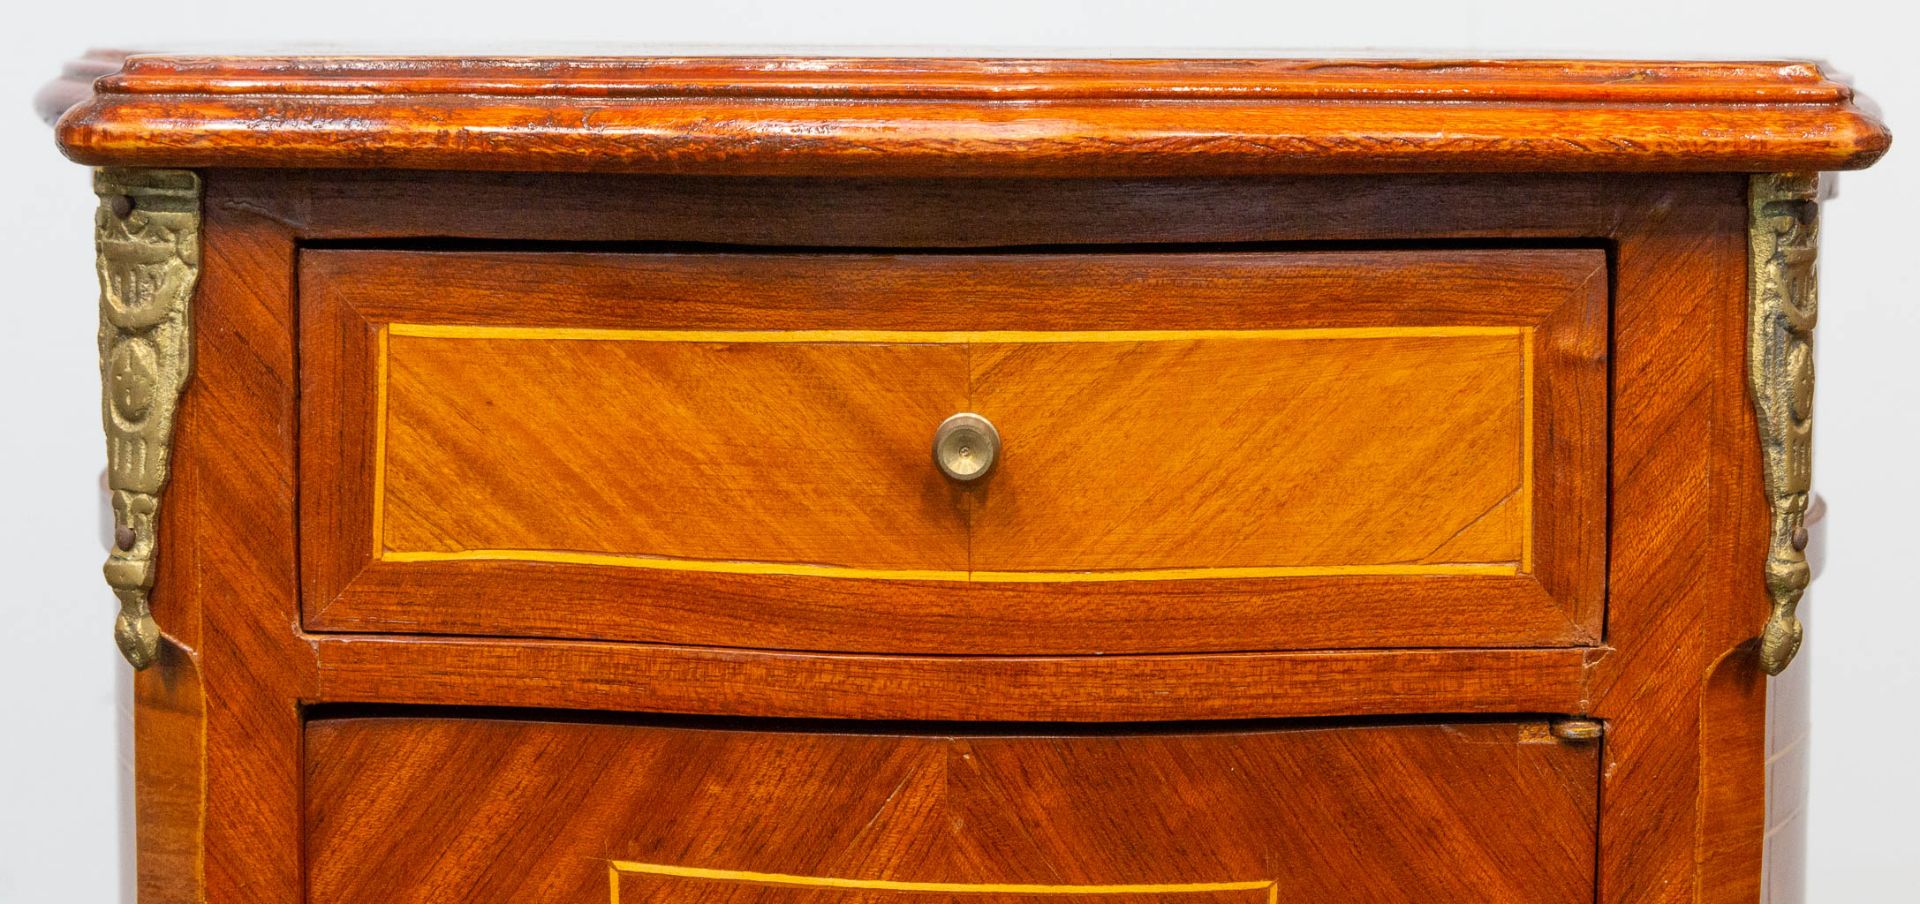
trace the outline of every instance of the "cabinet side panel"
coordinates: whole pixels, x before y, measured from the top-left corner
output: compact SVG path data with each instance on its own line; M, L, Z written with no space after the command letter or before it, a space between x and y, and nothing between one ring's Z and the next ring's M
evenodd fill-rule
M205 710L197 662L178 644L163 642L159 660L151 668L134 673L135 792L137 879L138 901L142 904L197 904L204 899L202 827L205 799Z

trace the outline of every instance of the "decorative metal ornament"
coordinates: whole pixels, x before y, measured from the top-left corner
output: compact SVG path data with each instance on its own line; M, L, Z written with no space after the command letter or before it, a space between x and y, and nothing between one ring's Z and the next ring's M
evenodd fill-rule
M1760 661L1767 674L1777 675L1787 667L1801 646L1803 630L1795 609L1812 577L1805 553L1807 534L1804 523L1809 503L1814 378L1812 342L1817 316L1816 264L1818 221L1818 174L1770 174L1751 177L1749 195L1749 320L1748 373L1762 447L1765 488L1772 515L1765 575L1772 609L1760 639Z
M148 169L99 169L93 181L100 203L96 216L96 262L101 291L99 341L109 482L115 521L115 543L103 571L120 603L114 639L133 668L145 669L158 658L160 633L149 608L149 593L154 582L161 494L167 482L176 407L192 366L191 300L199 273L201 184L198 175L188 171Z

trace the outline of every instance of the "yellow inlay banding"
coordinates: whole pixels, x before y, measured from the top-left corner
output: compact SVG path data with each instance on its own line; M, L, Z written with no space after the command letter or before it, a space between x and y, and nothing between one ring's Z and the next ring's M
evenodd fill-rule
M1197 894L1237 891L1269 890L1276 887L1273 880L1202 883L1080 885L992 884L902 881L803 876L788 874L713 869L620 861L610 861L614 872L662 876L687 879L801 887L955 894L1077 895L1132 895Z
M386 451L386 435L388 411L389 337L392 327L382 327L377 333L374 365L375 369L374 456L373 460L371 525L373 541L373 560L380 560L386 551L383 518L385 493Z
M411 563L445 561L522 561L715 573L833 577L881 580L964 581L995 583L1027 583L1258 578L1273 577L1395 575L1513 575L1519 572L1514 563L1466 563L1169 568L1098 571L989 571L876 569L817 564L689 559L557 550L513 549L480 549L453 551L385 551L381 558L388 562Z
M1533 399L1534 364L1534 329L1525 327L1519 335L1522 359L1521 380L1521 405L1523 421L1521 447L1521 508L1522 532L1520 573L1532 573L1534 523L1533 493L1534 471L1534 423L1535 415Z
M502 340L549 340L702 343L945 344L992 343L1026 344L1219 340L1282 340L1493 337L1521 335L1531 330L1521 326L1435 326L1268 329L981 331L847 330L649 330L394 323L386 328L396 337L446 339Z

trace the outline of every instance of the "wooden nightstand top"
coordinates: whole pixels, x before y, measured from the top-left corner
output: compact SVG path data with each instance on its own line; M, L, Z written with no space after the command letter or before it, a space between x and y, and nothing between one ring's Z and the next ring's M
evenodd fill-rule
M1853 92L1810 63L1469 60L879 58L850 56L436 56L132 54L100 50L75 63L37 99L68 157L91 165L418 169L740 175L1025 176L1179 176L1423 172L1744 172L1854 169L1869 165L1886 151L1891 135L1874 114L1855 105Z

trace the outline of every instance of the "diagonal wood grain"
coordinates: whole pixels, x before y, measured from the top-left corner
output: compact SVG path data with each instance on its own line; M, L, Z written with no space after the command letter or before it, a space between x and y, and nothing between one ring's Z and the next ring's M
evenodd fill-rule
M1603 566L1604 448L1576 440L1605 424L1605 257L1594 249L1104 254L538 254L321 249L302 254L309 456L307 624L315 629L499 634L857 652L1069 654L1350 647L1587 644L1597 635ZM943 479L929 460L930 437L942 417L970 408L1001 424L1003 460L985 480L961 487Z
M1425 564L1505 564L1516 570L1525 554L1521 517L1495 520L1488 530L1461 536L1490 509L1521 492L1531 455L1524 442L1530 411L1525 349L1532 336L1517 328L1488 335L1273 339L1037 344L981 343L971 350L973 408L994 420L1005 442L1004 464L979 495L971 530L974 568L994 571L1263 566L1415 566ZM1517 514L1533 517L1524 499Z
M1764 518L1741 368L1743 179L1605 175L1244 180L845 181L558 178L464 174L216 171L209 174L206 272L199 309L201 366L183 407L176 533L154 600L174 641L160 666L140 677L139 781L181 783L140 800L141 893L160 902L325 900L305 887L301 706L323 700L780 714L846 718L1137 720L1374 712L1591 712L1607 719L1599 899L1610 904L1751 900L1765 840L1764 744L1756 742L1766 684L1742 659L1766 607L1758 573ZM488 605L451 607L434 622L405 620L427 607L388 607L388 629L465 629L487 638L343 636L300 604L332 599L300 581L325 579L327 533L303 520L325 504L353 510L360 483L339 478L327 442L359 448L349 423L335 439L312 435L316 399L360 390L365 317L330 332L320 317L341 313L293 292L299 241L442 236L880 247L1195 241L1536 242L1607 244L1619 273L1616 329L1608 328L1605 278L1589 288L1602 303L1567 309L1603 347L1567 349L1569 368L1608 371L1607 337L1621 344L1601 393L1574 393L1569 409L1605 412L1608 391L1618 392L1617 456L1592 479L1619 481L1614 508L1568 522L1605 568L1611 536L1613 596L1580 601L1586 635L1554 634L1525 608L1502 609L1499 625L1449 634L1444 612L1498 610L1496 593L1450 599L1403 585L1392 618L1299 630L1324 599L1217 596L1247 614L1238 634L1174 599L1154 612L1155 637L1174 643L1302 641L1349 645L1416 635L1455 644L1532 637L1595 645L1607 601L1606 645L1587 649L1379 651L1207 656L1025 658L805 654L497 637L502 619L565 635L549 594L581 589L549 575L460 573L457 582L486 581ZM417 273L448 288L415 297L421 310L446 305L480 322L517 297L576 325L602 315L576 288L622 284L622 263L566 264L579 283L514 283L524 256L487 254L463 274ZM760 587L714 585L647 611L727 633L794 604ZM964 602L916 615L849 606L898 635L946 645L940 621L967 621L978 635L1019 635L1024 624L1004 610ZM875 316L831 284L785 307L760 297L739 303L771 323ZM1354 307L1317 312L1332 319L1362 316L1419 275L1368 252ZM1455 272L1480 290L1555 270L1495 271L1463 250ZM874 797L847 811L902 825L938 808ZM388 587L390 601L455 600L424 574ZM1045 312L1062 329L1101 312L1085 298L1065 297ZM938 305L901 296L879 312L903 328ZM1189 293L1154 311L1190 326L1208 306ZM867 749L860 777L896 789L895 765ZM1586 792L1568 784L1527 794L1555 810ZM694 601L750 598L733 619L714 619ZM629 815L622 797L607 794L575 812ZM1608 455L1596 432L1570 430L1584 454ZM582 756L564 764L583 781L603 760ZM717 318L726 304L687 304L674 312ZM634 588L611 581L599 603L631 599ZM480 769L448 769L467 785L486 784ZM401 756L389 745L368 748L369 761ZM712 758L695 747L679 771ZM605 872L587 892L605 900ZM1584 844L1571 834L1540 846ZM823 619L816 639L843 626Z
M394 334L389 341L382 549L394 551L541 550L691 559L961 572L967 568L966 505L927 460L931 425L968 404L964 344L749 343L428 338Z
M1592 896L1597 748L1554 741L1538 723L1415 724L1306 729L1012 735L838 732L398 716L315 720L307 735L310 882L314 899L336 904L604 902L617 884L621 902L707 900L764 904L876 904L883 901L1120 902L1257 902L1298 900L1565 902ZM1102 886L1162 886L1161 893L1100 894Z

